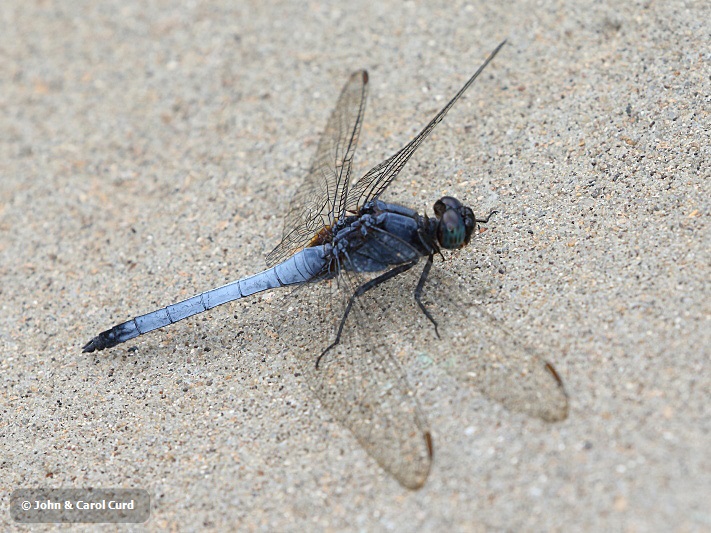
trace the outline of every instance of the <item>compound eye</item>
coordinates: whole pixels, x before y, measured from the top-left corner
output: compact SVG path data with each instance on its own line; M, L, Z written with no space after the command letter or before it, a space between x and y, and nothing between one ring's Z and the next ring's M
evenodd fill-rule
M462 207L461 212L464 219L464 224L466 228L467 234L467 239L465 244L468 244L469 238L473 232L476 228L476 219L474 214L472 210L468 207Z
M458 212L453 209L448 209L442 215L440 219L437 231L438 240L443 249L458 249L465 245L468 241L469 236L464 222Z
M456 199L452 197L446 196L440 199L435 203L434 208L434 212L439 219L448 209L453 209L457 210L462 207L462 204Z

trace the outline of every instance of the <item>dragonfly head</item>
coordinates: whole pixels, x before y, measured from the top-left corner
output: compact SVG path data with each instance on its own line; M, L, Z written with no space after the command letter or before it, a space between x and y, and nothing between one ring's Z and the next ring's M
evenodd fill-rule
M438 200L434 206L434 211L438 221L436 233L438 242L442 248L449 249L459 249L467 245L470 241L471 236L476 227L477 221L473 212L470 208L463 205L456 199L452 197L446 196Z

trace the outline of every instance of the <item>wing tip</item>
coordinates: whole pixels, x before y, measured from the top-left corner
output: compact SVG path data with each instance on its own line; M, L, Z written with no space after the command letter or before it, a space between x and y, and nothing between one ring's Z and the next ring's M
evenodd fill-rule
M558 373L552 364L547 361L544 361L546 369L555 380L559 390L562 396L559 407L558 409L549 413L542 417L545 421L552 422L559 422L567 419L569 412L569 406L568 395L562 380Z

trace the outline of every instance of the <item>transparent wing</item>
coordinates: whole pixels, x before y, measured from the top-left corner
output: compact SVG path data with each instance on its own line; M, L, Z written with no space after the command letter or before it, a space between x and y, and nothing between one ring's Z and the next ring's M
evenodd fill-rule
M433 451L431 436L424 416L388 341L387 332L391 319L386 307L367 293L357 300L344 327L341 343L326 353L316 368L316 359L333 340L348 300L358 286L383 273L359 274L344 271L339 278L307 286L298 290L299 307L289 308L279 320L285 326L279 336L295 354L301 370L314 394L335 419L350 431L368 454L401 484L410 489L420 488L427 478L432 461ZM375 236L387 244L388 235Z
M424 265L422 261L413 269L374 289L362 297L361 311L366 310L365 316L378 343L389 353L416 355L418 360L427 360L511 411L552 422L564 420L568 413L568 398L562 381L553 365L554 354L542 347L529 345L475 302L468 274L462 275L456 272L455 261L434 264L423 290L422 301L438 323L439 339L435 334L433 325L423 314L414 300L414 290Z
M435 336L431 323L422 315L411 297L408 301L394 297L387 304L396 315L413 317L403 334L414 353L442 368L462 382L473 387L487 397L500 403L509 410L552 422L564 420L568 412L568 398L561 379L550 361L555 355L541 348L528 345L472 300L470 283L464 280L471 276L461 276L443 267L451 267L452 263L445 264L434 264L423 291L423 302L438 324L440 339ZM391 287L392 293L411 293L417 279L397 280L403 287Z
M266 257L267 265L272 266L279 263L307 245L321 229L330 225L344 212L353 158L364 114L367 94L368 73L363 70L352 74L342 90L335 108L330 117L321 138L309 171L302 184L294 194L285 217L281 242Z
M404 486L413 489L421 487L427 478L433 458L431 431L400 365L400 360L408 360L408 364L429 361L511 410L552 422L566 419L569 402L561 380L551 364L533 348L526 345L470 300L468 282L435 264L424 287L423 301L439 325L440 339L435 335L434 328L415 303L413 294L424 265L421 260L415 267L367 292L357 299L344 328L340 344L327 353L316 368L316 359L333 340L348 299L356 289L383 272L370 274L343 272L338 279L303 286L298 289L298 305L283 307L279 303L280 338L295 354L300 368L314 394L337 421L350 430L367 453ZM378 233L374 238L394 249L402 244ZM403 247L403 259L411 258Z
M356 182L348 193L347 210L354 211L368 201L379 197L401 170L420 145L429 135L432 131L442 120L446 114L476 79L484 69L497 54L506 41L502 41L460 90L420 133L398 152L373 168Z
M354 307L348 320L341 343L326 354L316 369L313 357L305 359L304 371L311 386L321 402L338 421L351 431L365 451L385 470L404 486L411 489L420 488L428 478L433 452L430 432L415 395L408 383L398 361L395 357L380 326L386 319L378 303L366 294ZM347 283L350 294L363 279L359 276Z

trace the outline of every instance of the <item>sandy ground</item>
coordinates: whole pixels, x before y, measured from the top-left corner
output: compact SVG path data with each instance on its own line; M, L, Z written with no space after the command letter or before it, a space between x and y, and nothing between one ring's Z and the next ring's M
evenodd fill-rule
M18 528L6 511L10 491L23 487L131 487L148 489L154 501L149 530L516 530L698 531L711 529L710 305L709 160L711 68L708 2L517 2L502 8L494 2L395 2L378 7L356 0L332 8L304 2L207 2L49 2L4 1L0 5L0 291L0 495L3 500L0 529ZM408 492L387 475L314 398L275 330L270 297L231 304L97 355L80 353L88 338L118 322L264 268L264 255L280 240L282 212L308 167L321 130L350 71L369 69L370 97L355 169L359 175L403 145L428 121L504 37L509 43L388 189L386 197L424 211L444 192L458 196L482 212L495 208L500 212L475 244L451 259L476 268L472 283L486 286L482 305L523 338L545 351L564 381L570 398L569 418L552 425L507 410L414 356L400 359L432 430L435 462L424 489ZM476 336L476 324L461 324L467 335Z

